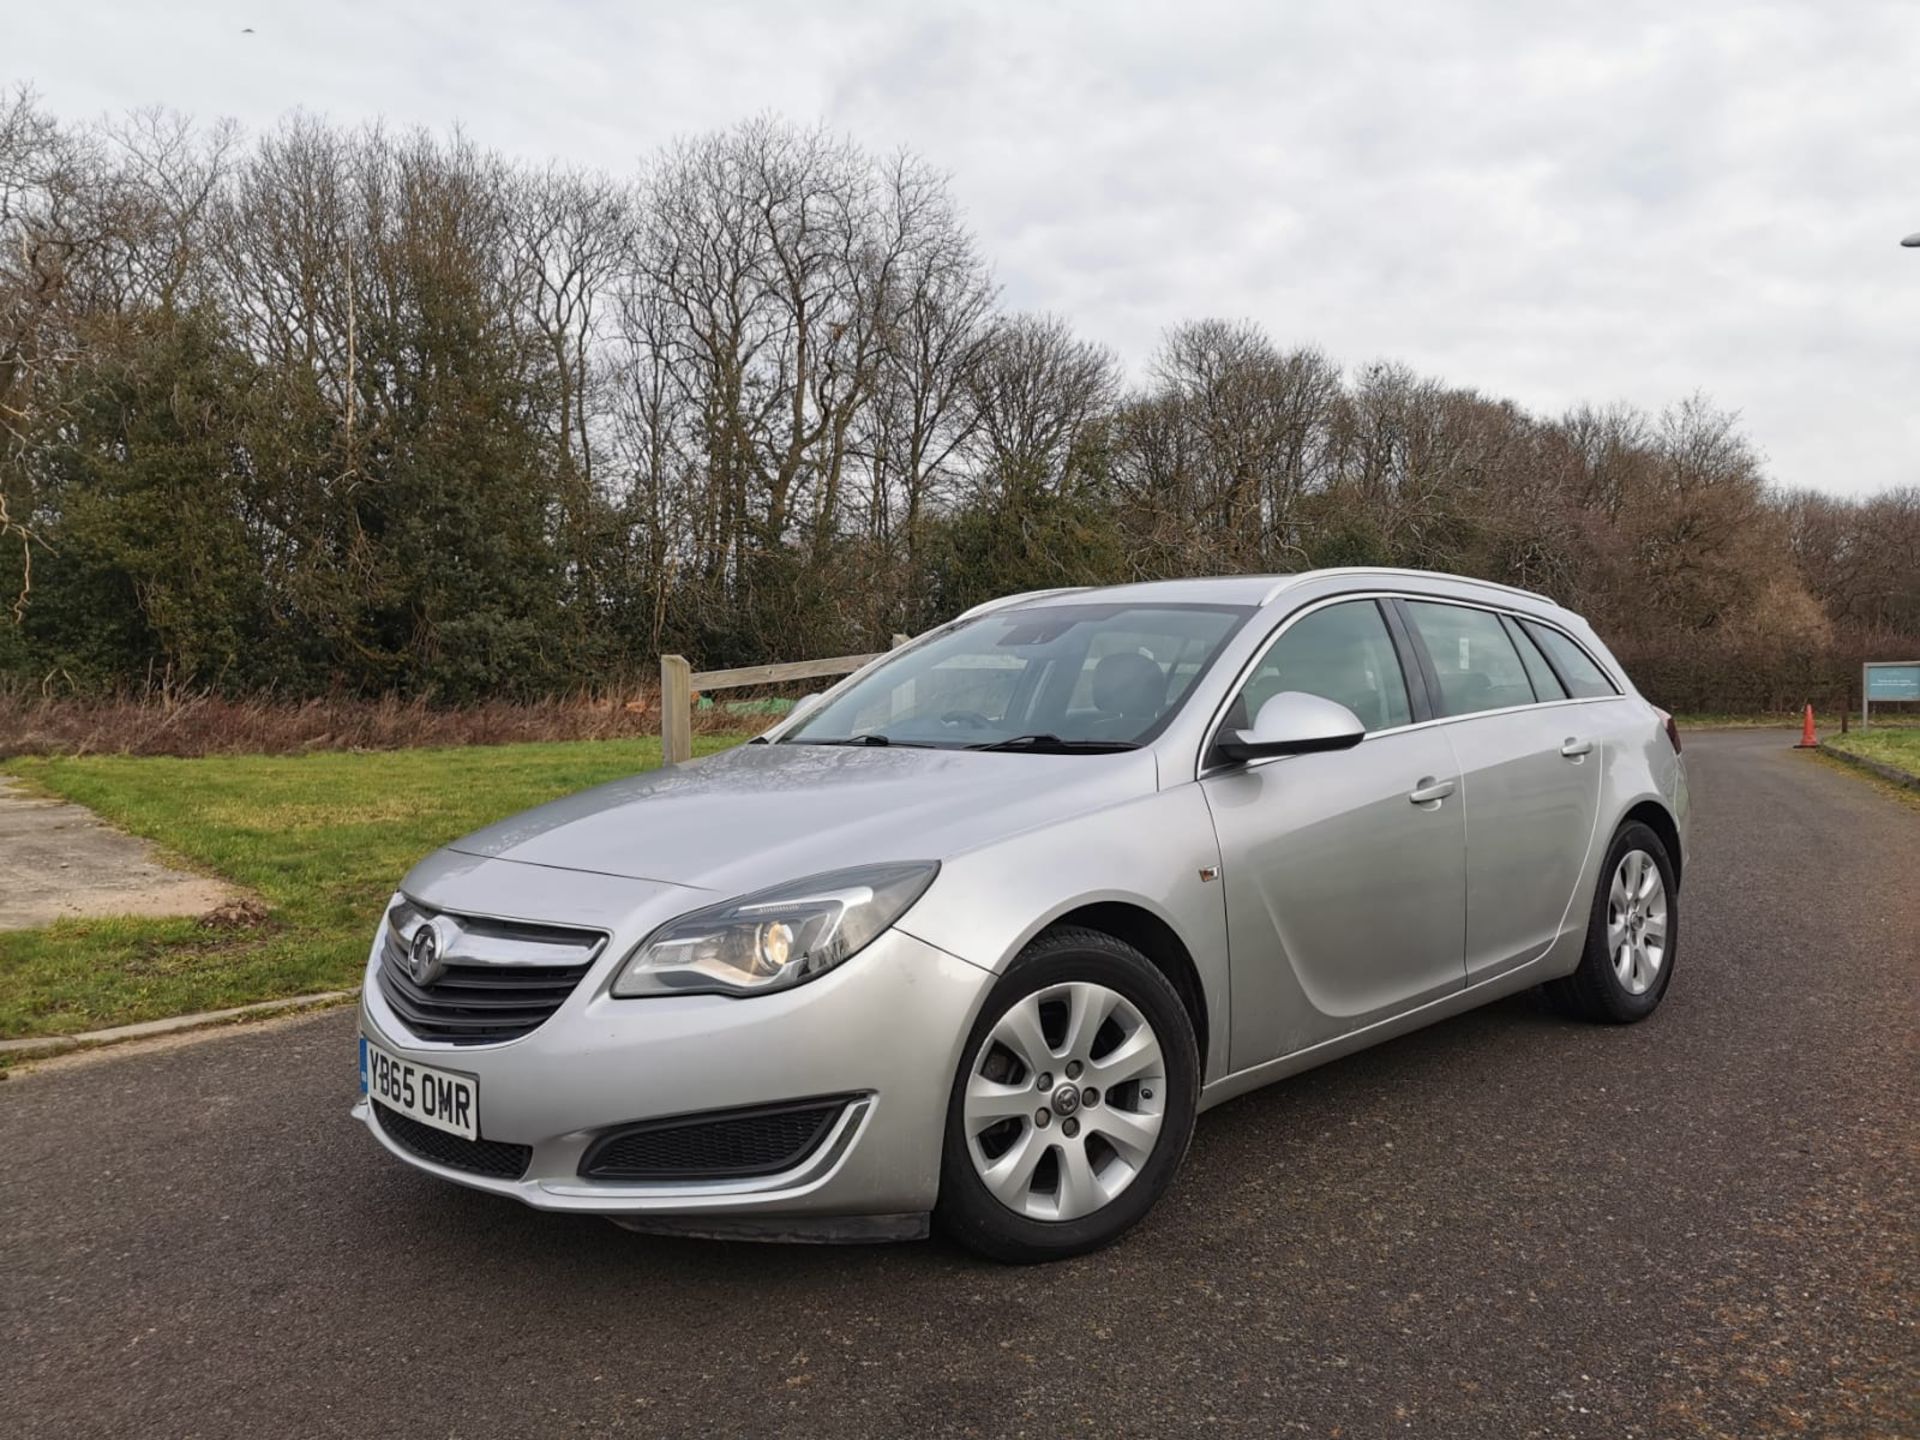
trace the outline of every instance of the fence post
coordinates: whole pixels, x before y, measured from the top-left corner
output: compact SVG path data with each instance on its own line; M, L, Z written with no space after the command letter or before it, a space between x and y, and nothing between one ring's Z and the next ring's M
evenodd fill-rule
M663 763L679 763L692 759L691 714L692 701L690 665L684 657L676 654L662 654L660 661L660 702L662 753Z
M909 642L912 637L906 634L894 633L891 638L891 644L890 648L899 648Z

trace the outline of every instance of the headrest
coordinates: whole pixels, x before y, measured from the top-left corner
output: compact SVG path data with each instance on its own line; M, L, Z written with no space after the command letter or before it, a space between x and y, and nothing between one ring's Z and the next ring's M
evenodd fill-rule
M1157 662L1137 652L1122 652L1106 656L1097 662L1092 675L1092 699L1097 709L1104 713L1133 718L1147 719L1157 716L1165 701L1167 677Z

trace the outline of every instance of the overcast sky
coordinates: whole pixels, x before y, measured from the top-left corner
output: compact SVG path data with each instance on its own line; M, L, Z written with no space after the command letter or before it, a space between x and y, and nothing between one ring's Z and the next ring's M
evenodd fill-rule
M1578 402L1625 400L1654 410L1698 390L1737 412L1781 483L1855 494L1920 481L1920 252L1896 244L1920 226L1920 2L1752 3L1304 3L882 4L608 0L542 6L524 1L69 0L10 6L0 33L0 82L25 81L70 119L154 103L262 129L295 106L347 123L374 117L466 131L503 152L625 170L659 142L769 110L800 122L821 119L875 150L907 145L948 172L1012 307L1057 311L1141 373L1166 325L1202 315L1255 318L1283 345L1315 343L1349 367L1384 357L1550 414Z

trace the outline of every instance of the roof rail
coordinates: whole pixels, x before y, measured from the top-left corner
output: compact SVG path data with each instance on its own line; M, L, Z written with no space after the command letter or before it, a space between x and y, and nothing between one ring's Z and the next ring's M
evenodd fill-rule
M956 616L955 620L968 619L1031 601L1052 596L1080 592L1095 587L1081 586L1071 586L1036 590L996 598L982 603Z
M1365 566L1336 567L1300 572L1278 579L1261 600L1262 606L1270 602L1286 589L1306 579L1327 576L1379 576L1441 580L1473 585L1523 596L1561 608L1558 601L1543 593L1503 583L1444 572L1408 568Z

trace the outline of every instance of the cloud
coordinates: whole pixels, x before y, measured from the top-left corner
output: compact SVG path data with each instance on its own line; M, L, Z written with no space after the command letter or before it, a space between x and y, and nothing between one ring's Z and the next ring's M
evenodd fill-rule
M1618 3L1597 7L1448 4L992 4L640 5L590 0L538 9L501 0L425 5L240 6L184 0L165 6L103 2L11 16L5 78L29 81L69 117L153 103L262 128L296 105L336 120L452 126L511 154L626 170L658 143L764 111L826 121L878 150L907 144L949 173L1012 306L1060 312L1142 372L1165 326L1201 314L1258 319L1283 344L1316 343L1349 365L1387 357L1544 411L1621 398L1654 409L1699 390L1739 412L1780 482L1854 494L1920 479L1920 255L1895 243L1919 225L1920 8L1907 4Z

